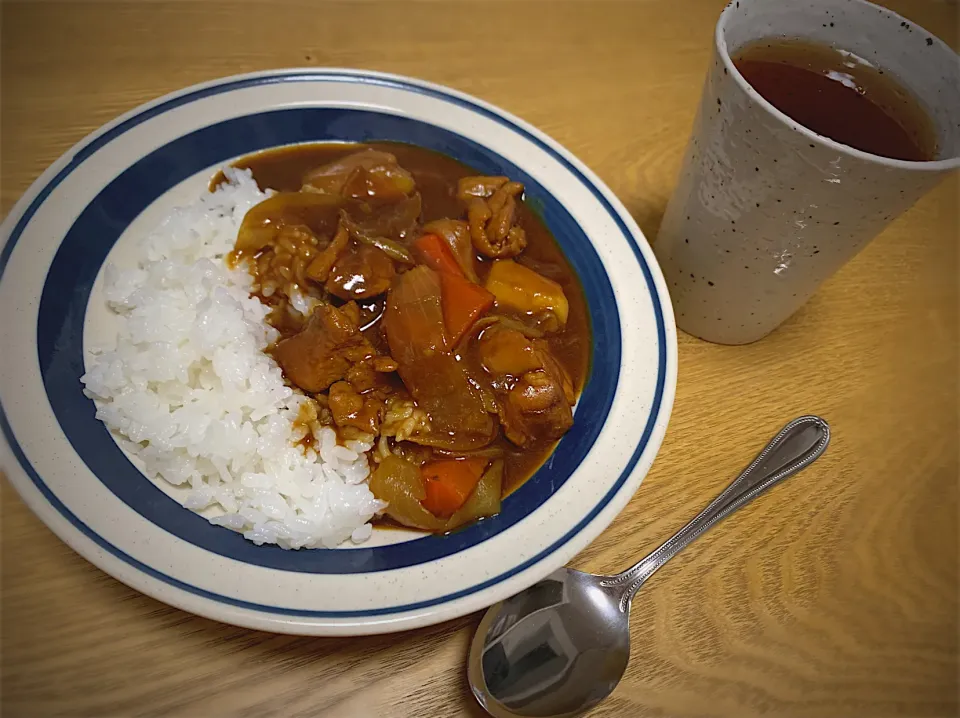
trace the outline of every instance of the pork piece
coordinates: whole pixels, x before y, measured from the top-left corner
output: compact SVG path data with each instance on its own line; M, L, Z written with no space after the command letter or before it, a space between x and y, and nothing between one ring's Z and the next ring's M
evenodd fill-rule
M336 296L346 300L367 299L386 292L395 274L394 262L381 250L365 244L352 244L337 257L336 262L330 271L325 286L326 290Z
M393 358L380 356L372 359L367 359L351 366L344 377L357 391L362 393L375 389L384 389L388 386L384 379L384 375L396 371L397 365Z
M343 316L352 324L358 327L361 327L361 310L358 304L354 301L349 301L337 308Z
M325 390L333 383L343 379L353 365L374 358L375 352L372 346L346 314L329 304L320 304L315 309L302 332L277 343L274 355L288 380L305 391L315 393Z
M345 381L337 381L329 387L328 405L335 424L340 428L352 427L362 432L374 435L378 432L382 415L384 403L382 398L376 392L360 393L349 383Z
M470 177L460 180L458 187L458 197L466 203L471 240L477 251L491 258L508 258L521 254L527 243L525 232L517 223L517 197L523 193L524 187L521 183L509 181L502 177Z
M510 441L522 447L538 442L558 440L573 424L572 408L576 398L572 382L568 373L550 351L546 341L528 339L520 331L493 326L485 331L478 342L481 364L493 380L493 387L497 398L498 412L505 434Z
M506 396L501 408L500 416L507 438L519 446L523 446L540 441L556 441L572 426L573 420L571 406L566 400L561 387L555 375L545 370L537 370L523 374Z

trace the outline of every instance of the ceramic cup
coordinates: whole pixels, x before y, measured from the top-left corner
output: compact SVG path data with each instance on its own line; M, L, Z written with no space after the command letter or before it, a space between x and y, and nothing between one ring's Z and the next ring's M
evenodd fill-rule
M951 49L934 36L896 14L862 0L740 0L725 7L716 29L714 55L677 187L668 207L654 248L668 283L679 328L700 338L724 344L744 344L763 338L790 316L816 291L819 285L859 251L888 224L960 164L960 61ZM763 99L736 70L730 56L754 41L778 37L799 38L848 50L889 72L920 101L935 125L939 147L935 162L909 162L872 155L838 143L801 126Z

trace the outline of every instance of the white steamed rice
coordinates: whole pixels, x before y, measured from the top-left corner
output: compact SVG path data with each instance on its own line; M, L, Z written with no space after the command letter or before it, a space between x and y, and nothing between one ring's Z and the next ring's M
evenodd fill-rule
M326 426L315 433L314 449L297 448L295 420L305 397L285 385L279 365L263 351L278 335L266 322L267 307L249 293L252 278L244 268L228 270L223 258L232 248L245 212L265 197L248 171L226 170L228 183L189 206L176 209L141 243L138 268L122 271L109 264L105 269L105 297L109 307L121 317L116 349L95 354L82 378L86 394L97 402L97 417L120 438L122 447L142 460L147 476L189 489L183 506L209 516L212 523L234 529L257 544L275 543L285 548L335 546L348 539L358 543L371 536L370 518L385 506L367 489L369 443L353 442L338 447L334 430Z

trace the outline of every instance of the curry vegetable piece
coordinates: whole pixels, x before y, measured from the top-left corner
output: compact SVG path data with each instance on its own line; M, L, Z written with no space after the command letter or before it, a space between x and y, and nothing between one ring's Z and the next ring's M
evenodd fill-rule
M518 263L511 260L498 260L493 264L484 286L495 296L498 306L511 308L519 312L532 314L545 311L553 312L562 326L566 324L569 313L569 304L562 287L557 283Z

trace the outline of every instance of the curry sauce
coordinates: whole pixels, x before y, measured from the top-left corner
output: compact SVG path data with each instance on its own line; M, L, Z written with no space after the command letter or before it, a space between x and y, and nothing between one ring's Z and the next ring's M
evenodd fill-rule
M390 154L414 180L419 203L418 229L434 220L465 217L463 196L458 196L458 183L479 173L449 157L423 148L397 143L344 144L328 143L291 146L266 151L237 160L233 166L250 169L260 187L287 193L301 192L305 177L316 168L338 162L365 148ZM560 286L568 306L561 329L548 330L536 341L539 351L550 360L544 368L557 365L568 375L574 398L580 395L588 375L592 342L587 309L579 280L553 236L532 209L518 195L513 223L525 237L525 247L511 261ZM542 465L556 446L556 439L531 435L522 447L508 438L504 429L497 429L496 436L477 452L433 446L434 459L448 457L469 460L470 455L501 456L503 461L501 490L503 497L518 487ZM371 357L388 358L391 346L384 322L387 292L350 301L334 291L324 300L350 316L362 332L355 339L357 358L373 366ZM402 367L396 372L384 371L359 380L359 388L369 384L377 388L357 392L361 398L371 392L381 401L388 396L409 399L411 391L409 373L405 383L401 357L393 356ZM455 358L475 383L486 367L479 345L483 331L455 346ZM308 251L293 273L287 271L290 281L309 283L309 264L331 239L331 226L325 226L315 234L326 234L313 250L308 241L302 245ZM495 259L476 252L473 258L478 287L488 285ZM420 269L398 261L393 287L405 277L411 281ZM274 322L283 337L293 340L304 327ZM410 248L414 237L401 235L396 241L398 248ZM222 172L211 180L211 188L224 180ZM497 312L509 318L511 310L496 305ZM412 456L424 447L411 447ZM275 297L261 296L267 302L275 301ZM497 380L490 383L496 393Z

